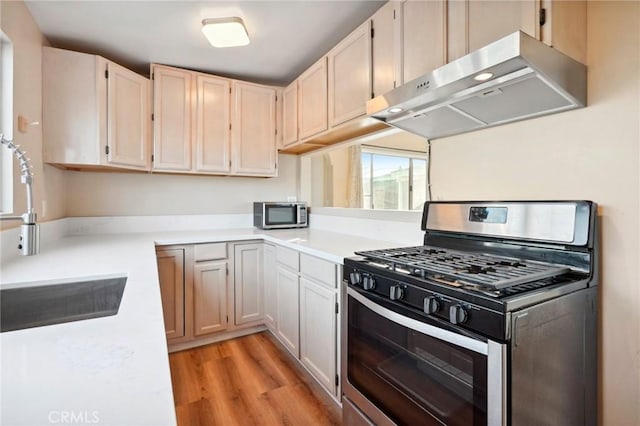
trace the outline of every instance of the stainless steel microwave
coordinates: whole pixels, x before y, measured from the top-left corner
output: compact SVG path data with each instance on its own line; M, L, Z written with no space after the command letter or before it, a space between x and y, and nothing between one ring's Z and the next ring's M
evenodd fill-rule
M308 208L306 202L254 202L254 226L263 229L301 228L308 226Z

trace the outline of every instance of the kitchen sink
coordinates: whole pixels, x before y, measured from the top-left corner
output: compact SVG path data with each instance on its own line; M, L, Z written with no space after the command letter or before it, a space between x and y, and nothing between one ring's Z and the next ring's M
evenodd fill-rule
M69 280L38 282L5 287L0 289L0 332L11 331L94 318L117 315L127 279L127 276L104 276L102 277L80 278Z

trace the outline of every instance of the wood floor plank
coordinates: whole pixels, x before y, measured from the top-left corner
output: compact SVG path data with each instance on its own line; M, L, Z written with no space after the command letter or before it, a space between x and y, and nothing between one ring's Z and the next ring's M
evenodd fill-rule
M341 414L338 406L276 340L268 331L171 354L170 361L178 426L219 425L230 426L269 425L341 425Z

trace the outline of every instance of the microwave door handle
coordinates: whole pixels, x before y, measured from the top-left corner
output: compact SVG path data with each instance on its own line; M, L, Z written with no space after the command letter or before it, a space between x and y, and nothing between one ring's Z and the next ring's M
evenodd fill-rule
M377 304L351 288L347 288L347 294L372 311L390 321L418 332L429 336L484 355L488 355L488 343L465 336L434 326L407 317Z
M301 222L301 205L299 204L297 205L296 206L296 224L300 224Z

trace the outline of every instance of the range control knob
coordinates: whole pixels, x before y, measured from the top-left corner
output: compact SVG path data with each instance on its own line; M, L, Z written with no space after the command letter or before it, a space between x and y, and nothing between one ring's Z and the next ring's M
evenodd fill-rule
M453 324L461 324L466 322L468 318L468 313L466 309L461 305L452 305L449 310L449 321Z
M401 300L404 296L404 289L399 285L395 285L390 287L390 299L393 300Z
M440 299L438 297L434 296L429 296L425 298L424 297L423 305L424 303L423 310L426 314L433 314L441 310L442 308L442 303Z
M373 277L366 275L368 276L364 276L362 280L364 290L371 290L375 288L375 282L373 278Z
M360 273L358 272L351 272L349 275L349 280L351 285L357 285L361 283L362 281L362 277Z

